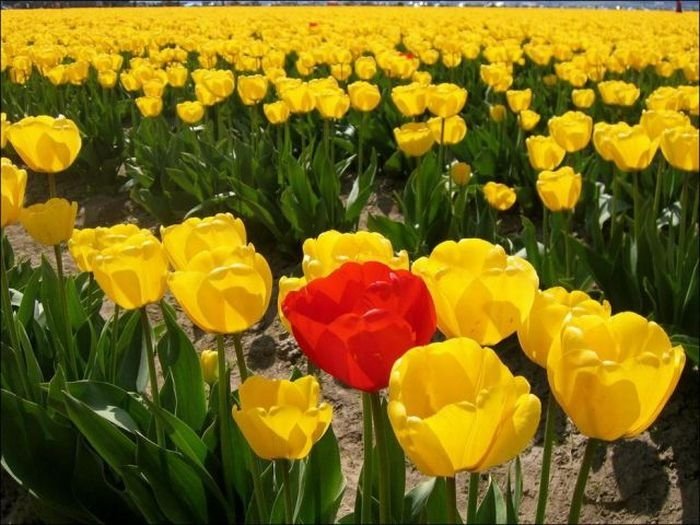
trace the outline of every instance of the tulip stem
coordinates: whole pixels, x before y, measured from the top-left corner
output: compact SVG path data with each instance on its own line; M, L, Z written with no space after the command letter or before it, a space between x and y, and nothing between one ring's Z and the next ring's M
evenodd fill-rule
M390 486L387 477L390 469L387 445L385 437L385 429L382 414L381 400L378 392L370 393L376 444L378 450L379 504L379 520L381 524L390 523L391 517Z
M467 515L467 519L466 523L470 524L475 522L476 518L477 504L479 488L480 474L477 472L473 473L470 473L469 480Z
M360 522L364 524L372 523L372 515L371 511L372 503L373 454L372 453L373 441L372 436L373 429L372 420L372 407L371 394L362 391L363 425L363 466L361 486L362 495L361 516Z
M573 216L573 212L564 211L565 224L564 235L564 246L565 268L566 275L565 276L567 289L574 289L573 281L571 273L571 267L570 248L569 235L571 231L571 225Z
M231 429L229 400L230 392L229 374L226 369L226 359L224 346L223 335L216 334L217 350L218 372L217 391L218 389L218 411L220 439L220 447L222 458L222 466L224 475L225 493L228 501L232 503L234 495L234 484L233 473L229 467L233 462Z
M235 349L237 363L241 380L242 383L244 381L248 378L249 374L247 367L245 363L245 359L241 342L241 336L240 332L235 334L233 334L234 349Z
M155 364L154 353L151 328L145 306L141 308L141 319L143 334L145 342L151 387L152 400L157 409L161 409ZM157 442L160 447L164 447L165 441L163 429L158 417L155 421L157 438Z
M446 477L444 478L446 486L447 496L447 505L448 523L455 524L461 523L458 514L456 496L456 475L454 476Z
M663 163L658 161L658 166L656 174L655 183L655 187L652 214L653 220L656 221L658 214L658 210L660 203L661 191L661 187L662 169Z
M637 246L639 245L641 212L640 196L639 189L639 179L641 175L638 171L632 174L633 182L633 225L634 241Z
M294 523L294 509L292 499L292 494L289 471L291 466L290 460L284 459L279 459L277 462L277 467L282 473L283 482L285 519L285 523L290 524Z
M54 198L57 196L57 192L55 174L51 173L48 173L47 175L49 191L49 196L50 198Z
M115 306L112 322L111 331L111 377L112 381L116 384L117 380L117 361L118 363L117 354L117 327L119 319L120 311L120 307L117 303Z
M686 230L688 206L688 188L689 178L687 173L682 173L682 180L680 200L681 213L679 226L678 249L677 254L685 254ZM685 257L679 255L677 258L677 272L680 274L681 263Z
M581 465L572 500L568 518L568 522L572 525L578 524L579 520L583 497L588 476L592 461L598 444L598 440L593 438L589 438Z
M79 379L79 375L75 353L72 347L72 332L66 294L66 289L61 250L59 243L53 246L56 263L58 282L58 293L60 306L64 317L64 335L65 339L64 354L66 361L63 366L67 366L70 363L72 373L76 380Z
M543 451L538 501L536 511L535 524L544 524L550 477L551 456L553 447L554 427L557 409L557 403L550 389L545 424Z

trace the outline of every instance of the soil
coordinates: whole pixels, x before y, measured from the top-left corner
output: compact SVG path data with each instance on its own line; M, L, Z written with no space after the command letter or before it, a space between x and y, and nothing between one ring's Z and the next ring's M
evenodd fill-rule
M688 362L678 387L651 430L633 439L619 441L599 448L587 485L581 517L581 523L696 523L700 522L698 478L699 422L699 371ZM343 471L348 481L339 517L351 511L362 459L361 405L359 392L344 387L327 375L322 374L323 397L334 406L333 427L340 444ZM271 377L288 377L293 364L305 368L305 361L294 340L279 322L274 298L264 319L244 335L243 341L249 367L253 372ZM547 517L547 523L566 523L571 497L586 441L560 412L556 427L557 442L554 449ZM131 202L126 193L96 194L87 195L81 182L58 176L58 195L80 202L80 210L77 227L90 227L126 222L135 222L146 228L157 228L153 219ZM542 451L543 419L533 443L521 455L524 478L524 497L520 511L521 523L532 523L536 507ZM2 471L2 523L30 523L38 521L32 498ZM524 375L529 381L535 394L543 400L543 414L548 392L546 373L527 359L512 341L507 341L496 350L515 375ZM17 258L30 258L35 265L44 254L52 261L53 251L33 242L19 225L6 228ZM281 258L270 243L255 244L270 263L275 279L293 272L300 262ZM39 175L31 175L27 194L26 205L46 199L46 184ZM212 348L213 339L194 327L183 314L179 313L181 322L199 349ZM396 213L391 208L390 192L381 192L394 184L389 181L380 182L380 196L371 204L385 213ZM458 476L459 506L463 517L466 507L466 474ZM407 490L424 479L407 462ZM501 467L490 472L503 485L507 468ZM77 271L69 254L64 252L64 266L71 272ZM110 315L111 305L105 302L104 315ZM229 362L234 360L232 344L226 344L230 351ZM483 474L481 486L485 488L488 474ZM232 384L240 383L236 370Z

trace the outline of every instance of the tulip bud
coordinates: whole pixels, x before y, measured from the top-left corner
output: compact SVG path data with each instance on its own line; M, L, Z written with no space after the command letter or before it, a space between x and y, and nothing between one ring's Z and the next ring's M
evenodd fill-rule
M433 132L429 126L425 123L420 122L403 124L400 128L394 128L394 137L400 149L408 156L421 156L428 152L432 147L434 142L434 137Z
M581 175L568 166L565 166L555 171L543 171L539 173L536 185L537 192L545 207L554 212L573 210L580 197L582 185Z
M490 118L494 121L498 123L502 122L505 118L506 114L506 108L501 104L497 104L489 106L489 112Z
M499 211L506 211L514 205L516 201L516 195L513 189L501 183L487 182L483 187L484 196L491 207Z
M218 381L218 352L210 350L203 350L200 354L200 364L204 381L208 384L211 385Z
M1 162L1 182L0 186L1 194L1 199L0 215L1 213L0 227L3 228L8 225L16 223L19 220L24 201L27 179L27 174L25 170L17 168L8 158L2 157Z
M44 203L35 204L21 210L19 220L27 232L35 241L48 246L59 244L71 238L77 213L78 206L76 202L70 202L64 199L53 198Z
M450 168L450 176L455 184L459 186L464 186L468 184L471 178L472 173L472 169L470 165L464 162L455 162Z
M204 115L204 106L198 101L185 101L176 105L177 116L184 122L188 124L194 124L200 121Z

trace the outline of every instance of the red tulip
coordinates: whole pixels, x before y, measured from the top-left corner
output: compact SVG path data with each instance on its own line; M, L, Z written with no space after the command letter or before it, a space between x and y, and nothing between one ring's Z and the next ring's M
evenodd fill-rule
M396 360L412 347L428 344L436 329L436 315L432 299L423 281L406 270L394 270L381 263L372 261L363 263L348 262L326 277L313 280L306 287L288 294L282 306L284 314L291 324L292 332L302 350L312 363L351 387L368 392L374 392L387 386L391 368Z

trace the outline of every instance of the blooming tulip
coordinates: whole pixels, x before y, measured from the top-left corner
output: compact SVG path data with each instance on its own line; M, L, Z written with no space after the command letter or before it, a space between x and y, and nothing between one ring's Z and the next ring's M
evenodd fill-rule
M36 172L53 173L64 171L73 164L81 148L81 139L79 130L73 121L63 117L53 118L49 116L42 115L35 117L27 117L11 125L7 131L8 139L24 163L32 170Z
M518 122L521 128L525 131L529 131L533 129L539 122L541 118L539 114L531 110L527 109L520 112L518 116Z
M35 204L21 210L19 220L26 231L36 242L45 245L56 245L71 238L73 230L78 207L77 203L57 198L52 198L44 203Z
M376 108L381 100L381 95L378 87L377 86L364 81L358 81L348 85L348 94L350 98L350 102L353 109L364 112L372 111Z
M425 112L427 104L427 88L416 82L406 85L393 87L391 95L392 100L401 113L407 117L413 117L421 115Z
M200 121L204 115L204 106L198 101L185 101L176 105L177 116L184 122L188 124L194 124Z
M472 169L470 165L464 162L455 162L450 168L449 174L452 180L456 185L461 186L468 184L472 174Z
M138 97L135 101L137 106L143 117L150 118L157 117L162 112L163 106L163 100L159 97L143 96L145 97Z
M530 88L522 90L510 90L506 91L506 97L508 105L512 112L517 113L529 109L532 98L532 92Z
M580 174L574 172L573 168L565 166L554 171L543 171L539 173L536 185L537 192L545 207L553 212L573 210L580 197L582 185L582 179Z
M74 261L80 270L90 272L92 271L92 258L101 251L108 247L122 242L132 235L140 234L147 234L149 231L140 229L137 225L128 223L124 224L119 224L109 227L103 227L79 229L74 230L68 242L69 251Z
M466 135L467 131L467 127L463 118L457 115L448 118L434 117L428 120L427 123L431 130L435 141L439 144L454 145L462 141Z
M316 93L316 108L324 119L339 119L343 117L350 107L350 98L343 90L339 88L333 89L324 89Z
M286 102L280 100L272 103L263 105L263 110L266 117L270 123L275 125L284 123L288 120L290 113L290 109Z
M268 81L266 77L259 75L241 76L238 77L237 90L242 102L246 105L255 105L264 99L267 93L268 87Z
M595 100L595 92L591 89L574 89L571 94L572 102L577 108L584 109L590 108L593 104Z
M433 130L426 123L418 122L413 123L408 123L404 124L399 128L394 128L394 136L400 149L408 156L421 156L428 152L432 147L434 143L434 137Z
M557 143L553 137L549 136L535 135L527 138L525 142L528 153L528 158L531 165L534 169L539 171L546 170L552 170L558 167L566 154L566 150Z
M506 185L490 181L483 186L484 195L489 205L493 208L499 211L504 211L509 209L516 203L516 194L514 190Z
M25 170L17 168L8 158L2 157L1 162L1 179L0 188L1 192L0 223L0 227L3 228L8 225L15 223L19 220L24 201L27 179L27 174Z
M447 119L458 114L462 109L466 102L468 93L465 89L450 83L443 83L435 86L431 86L428 90L427 103L428 110L435 116Z
M570 153L579 151L586 147L590 141L593 127L593 121L591 117L579 111L568 111L562 115L550 118L548 125L550 135L557 143L560 146Z
M670 165L681 170L695 172L699 171L699 134L698 129L691 125L688 125L669 129L663 132L660 142L662 153Z

